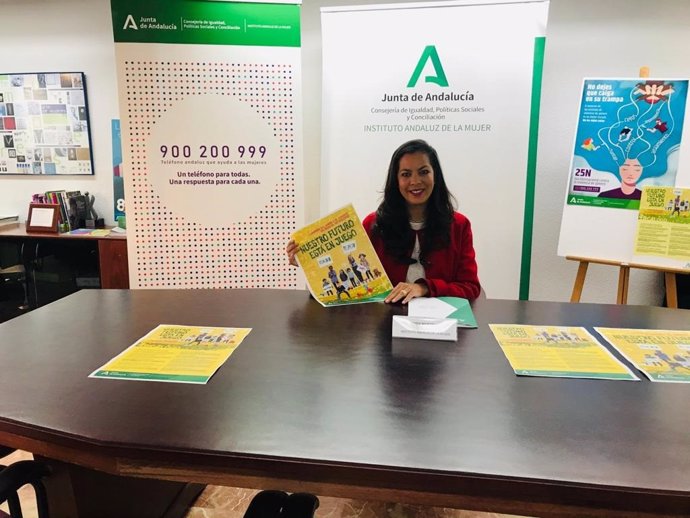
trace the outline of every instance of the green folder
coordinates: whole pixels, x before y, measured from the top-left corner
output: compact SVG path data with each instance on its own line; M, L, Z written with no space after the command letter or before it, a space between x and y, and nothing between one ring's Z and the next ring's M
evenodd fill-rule
M477 323L468 300L460 297L430 297L426 298L416 298L411 300L408 304L408 316L415 317L437 318L439 319L450 318L457 319L457 327L472 328L477 328Z

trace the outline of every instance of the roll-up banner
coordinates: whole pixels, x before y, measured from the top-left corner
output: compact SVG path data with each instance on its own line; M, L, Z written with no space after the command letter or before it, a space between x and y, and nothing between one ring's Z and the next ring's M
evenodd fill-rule
M289 268L283 252L288 237L303 224L303 197L301 151L301 105L300 2L214 2L194 0L111 0L119 92L123 163L127 204L127 224L130 285L135 288L295 288L298 272Z
M438 151L446 182L458 201L458 209L472 221L480 279L489 297L528 299L533 213L534 182L541 74L548 7L548 1L504 2L470 2L448 1L322 9L323 65L323 192L322 209L325 213L351 201L360 217L376 209L380 201L390 158L400 144L415 137L425 139Z

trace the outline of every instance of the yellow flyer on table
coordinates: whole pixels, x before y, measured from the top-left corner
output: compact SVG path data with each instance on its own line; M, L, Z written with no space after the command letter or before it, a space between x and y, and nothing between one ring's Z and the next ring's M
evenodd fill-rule
M382 301L393 287L352 205L348 205L295 232L292 237L300 248L295 258L304 271L310 292L323 306L333 306L369 302Z
M516 374L530 376L581 378L640 381L635 375L583 327L488 324Z
M595 330L652 381L690 383L690 331L626 329L595 327Z
M92 373L89 377L152 381L205 384L229 357L249 333L252 328L231 328L172 325L159 325L120 354Z
M635 254L665 257L683 260L690 260L690 189L684 189L673 187L645 187L642 193L635 243Z

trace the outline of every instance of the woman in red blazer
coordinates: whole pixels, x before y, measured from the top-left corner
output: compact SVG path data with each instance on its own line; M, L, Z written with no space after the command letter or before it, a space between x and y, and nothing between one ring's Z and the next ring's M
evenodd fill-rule
M454 210L454 199L446 185L438 156L434 148L422 140L412 140L401 145L393 154L390 163L382 202L375 213L371 213L363 220L363 224L394 287L385 301L406 303L413 298L427 296L453 296L474 299L480 295L480 285L478 277L470 222L466 217Z
M376 212L370 214L362 221L387 274L394 286L385 301L406 303L413 298L428 296L456 296L472 300L478 297L481 289L478 277L470 221L454 209L454 198L447 188L438 156L434 148L422 140L413 140L403 144L394 152L390 162L383 200ZM291 239L286 250L290 263L296 264L294 256L299 247Z

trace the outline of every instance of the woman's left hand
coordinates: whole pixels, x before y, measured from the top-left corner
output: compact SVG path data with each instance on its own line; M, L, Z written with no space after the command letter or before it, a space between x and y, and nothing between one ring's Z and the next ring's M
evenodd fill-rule
M428 295L428 288L425 284L415 283L398 283L389 294L384 301L387 303L392 303L401 302L406 305L411 299Z

